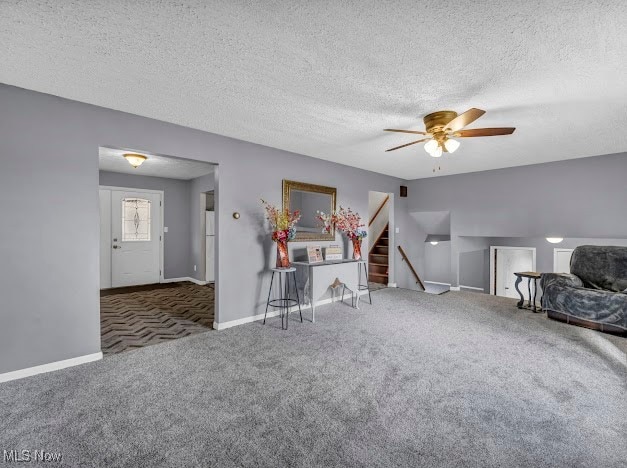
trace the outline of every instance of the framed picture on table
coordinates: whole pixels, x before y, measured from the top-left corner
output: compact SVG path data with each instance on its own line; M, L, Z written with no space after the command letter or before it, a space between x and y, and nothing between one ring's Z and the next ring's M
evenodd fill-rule
M326 261L335 260L342 260L343 258L342 248L337 244L330 244L325 250L325 259Z
M308 246L307 248L308 260L309 263L318 263L323 262L323 258L321 246Z

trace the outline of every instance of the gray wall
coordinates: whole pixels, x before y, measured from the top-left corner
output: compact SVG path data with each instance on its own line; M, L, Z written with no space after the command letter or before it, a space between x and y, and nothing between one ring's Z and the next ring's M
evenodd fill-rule
M80 103L0 84L0 210L8 227L0 232L0 296L2 300L0 315L0 373L97 352L100 348L99 325L99 259L98 146L113 146L218 163L216 174L216 195L219 267L217 273L217 321L223 322L262 314L269 281L267 270L275 253L268 236L262 232L264 226L260 198L279 204L281 200L281 182L283 178L337 187L339 203L367 214L369 190L398 193L399 179L116 111ZM396 226L401 230L396 239L413 256L412 240L415 236L408 218L406 199L397 198L395 205ZM399 286L410 283L406 267L401 265L397 255L395 276ZM230 215L236 211L243 215L237 221Z
M99 256L98 145L72 145L79 134L88 133L82 112L67 112L67 106L43 109L39 101L51 102L52 98L0 86L0 218L3 224L0 233L0 373L88 354L100 352L99 299Z
M191 254L190 250L191 228L191 213L190 209L191 195L191 185L190 181L138 175L100 171L99 175L100 185L146 189L164 191L164 226L168 226L168 232L164 234L164 279L190 276Z
M491 242L489 238L482 238L464 237L460 236L455 239L455 255L452 254L451 272L457 269L459 273L458 284L464 286L484 289L484 292L489 292L489 254Z
M618 154L497 170L416 180L409 182L409 199L408 206L410 213L419 212L450 211L451 228L451 283L455 286L459 284L459 268L460 236L499 237L533 237L544 238L551 235L572 238L627 238L627 219L625 208L627 197L627 153Z
M429 281L445 283L450 283L451 248L451 243L447 241L445 242L439 242L436 246L423 242L424 248L424 275L422 279L425 281Z

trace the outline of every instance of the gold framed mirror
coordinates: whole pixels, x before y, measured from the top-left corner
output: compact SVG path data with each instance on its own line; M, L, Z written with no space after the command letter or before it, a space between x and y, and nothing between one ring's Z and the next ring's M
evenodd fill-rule
M283 180L283 208L292 211L299 210L301 213L301 218L296 227L296 236L294 241L298 242L315 241L335 241L335 228L333 225L330 233L324 233L316 218L317 211L328 213L334 212L336 208L336 188L288 180Z

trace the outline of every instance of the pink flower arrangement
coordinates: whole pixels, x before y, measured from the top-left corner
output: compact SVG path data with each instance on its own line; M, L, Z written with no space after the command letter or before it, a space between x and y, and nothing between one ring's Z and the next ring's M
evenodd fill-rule
M262 199L261 201L264 206L266 214L266 218L269 222L272 230L272 240L280 242L286 242L294 239L296 234L296 225L301 216L300 211L291 212L287 209L280 209L275 206L270 204Z
M367 231L361 228L365 226L361 221L361 217L357 212L353 212L350 208L343 208L341 205L338 211L328 214L318 211L316 217L322 224L324 232L330 233L333 224L339 230L347 235L348 239L356 239L360 240L367 237Z

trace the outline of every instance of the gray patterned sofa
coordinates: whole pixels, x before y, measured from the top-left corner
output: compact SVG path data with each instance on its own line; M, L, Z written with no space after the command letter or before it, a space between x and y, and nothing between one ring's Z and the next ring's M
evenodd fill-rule
M627 334L627 247L603 246L580 246L575 249L571 259L570 274L544 273L541 278L541 285L543 292L542 305L549 317L575 324L608 332Z

